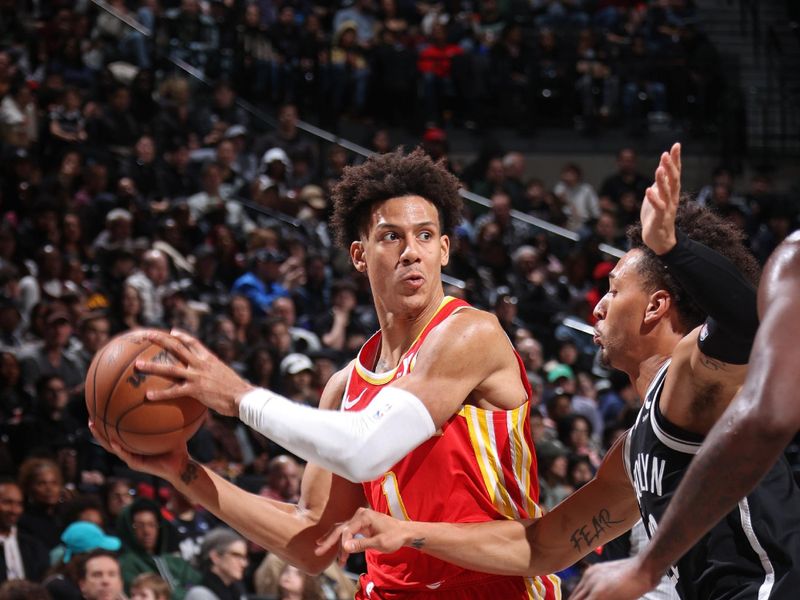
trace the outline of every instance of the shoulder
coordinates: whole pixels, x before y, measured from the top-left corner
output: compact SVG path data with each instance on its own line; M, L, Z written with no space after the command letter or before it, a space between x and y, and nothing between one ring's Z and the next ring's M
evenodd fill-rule
M354 360L347 364L347 366L333 374L326 385L321 396L319 408L333 410L338 410L340 406L342 398L344 394L348 379L352 369Z
M488 362L498 357L498 351L504 348L511 349L511 344L495 315L482 310L464 307L445 319L431 331L422 347L421 352L429 352L436 356L446 351L449 356L463 356L469 354L481 354Z

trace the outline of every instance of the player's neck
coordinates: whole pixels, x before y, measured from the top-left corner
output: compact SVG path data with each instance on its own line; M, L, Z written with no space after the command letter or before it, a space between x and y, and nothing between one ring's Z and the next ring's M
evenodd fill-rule
M663 354L660 353L652 355L643 361L634 369L627 372L639 397L643 400L651 383L663 365L671 356L671 354Z
M376 304L379 322L381 327L381 344L376 363L376 371L381 372L395 367L439 309L445 294L440 289L421 310L389 310Z

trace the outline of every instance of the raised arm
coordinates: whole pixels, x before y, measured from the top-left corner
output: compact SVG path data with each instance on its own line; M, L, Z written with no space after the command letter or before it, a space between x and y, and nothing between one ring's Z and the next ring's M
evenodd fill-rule
M800 404L796 400L796 369L800 362L800 325L797 320L797 300L800 296L800 235L796 232L778 247L765 268L759 290L759 308L761 323L753 346L751 363L743 388L708 435L700 451L692 462L662 519L655 535L643 552L634 558L589 569L576 597L588 600L623 600L637 598L656 585L662 574L731 510L754 488L774 464L800 427Z
M716 421L744 380L749 355L758 325L756 302L756 288L731 260L710 247L691 239L675 226L681 194L681 147L676 143L668 153L663 153L655 175L655 182L647 191L641 210L642 240L658 257L668 274L707 316L702 326L683 339L672 353L672 361L663 396L670 400L666 404L662 401L661 411L675 424L705 434ZM704 411L684 410L686 406L697 405L692 398L704 397Z
M319 552L327 552L341 540L345 552L359 552L369 548L391 553L404 545L465 568L494 574L529 576L553 573L573 564L597 547L621 535L633 526L639 518L636 498L623 466L623 439L610 450L593 480L559 504L554 510L540 519L519 521L495 521L473 524L459 524L400 521L367 509L361 509L351 521L339 526L321 543Z
M351 517L357 509L365 504L362 488L312 464L307 465L302 479L300 500L297 505L279 502L245 491L192 459L184 446L167 455L157 456L142 456L130 454L118 447L109 448L136 470L147 472L166 479L194 502L200 504L249 539L305 571L316 573L328 566L336 554L335 549L323 555L315 553L317 539L329 531L335 524ZM347 373L340 372L333 377L323 392L321 406L333 408L339 405Z
M381 475L412 450L431 436L473 393L476 403L512 403L500 408L515 408L527 400L511 345L494 317L480 311L466 310L452 316L430 333L410 373L385 386L372 400L368 410L349 412L316 409L295 403L268 390L250 386L195 339L181 332L148 334L149 339L165 347L182 361L183 365L136 362L142 372L156 374L184 381L168 389L148 393L148 399L155 400L185 396L194 397L221 414L238 415L244 423L301 457L354 482L370 481Z

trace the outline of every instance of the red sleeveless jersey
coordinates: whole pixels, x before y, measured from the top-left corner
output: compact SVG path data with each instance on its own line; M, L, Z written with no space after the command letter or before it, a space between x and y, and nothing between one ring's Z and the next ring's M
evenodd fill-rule
M418 521L464 523L535 517L539 517L537 467L529 428L529 401L516 409L491 411L464 404L436 434L402 459L378 479L363 484L366 498L373 510L399 518ZM452 598L557 599L561 597L559 579L555 576L530 578L489 575L461 568L408 547L389 555L367 551L368 573L361 578L361 589L357 598L380 600L399 598ZM382 387L414 370L418 353L428 334L439 324L459 309L471 308L466 302L446 296L435 314L393 370L383 373L371 372L381 345L380 330L365 343L352 366L342 403L342 410L357 411L365 409ZM517 356L521 380L530 399L530 388L521 359Z

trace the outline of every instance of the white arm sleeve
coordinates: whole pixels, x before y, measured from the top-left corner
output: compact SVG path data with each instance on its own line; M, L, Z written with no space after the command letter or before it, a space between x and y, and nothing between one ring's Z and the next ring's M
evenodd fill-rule
M358 412L322 410L298 404L265 389L256 389L243 396L239 406L239 418L249 426L303 459L321 466L353 482L364 482L376 479L407 454L435 433L435 425L429 412L420 399L411 392L386 386L373 399L367 408Z

